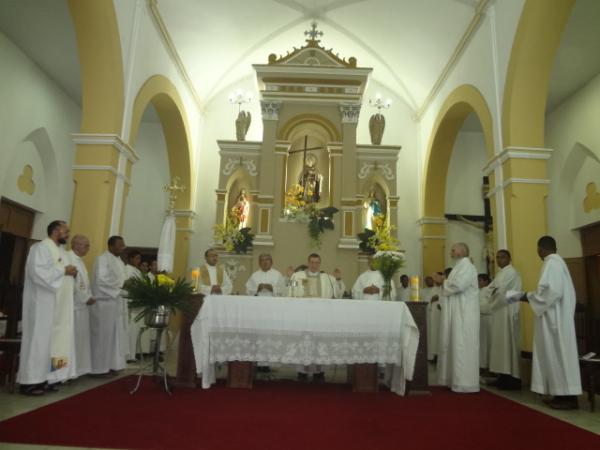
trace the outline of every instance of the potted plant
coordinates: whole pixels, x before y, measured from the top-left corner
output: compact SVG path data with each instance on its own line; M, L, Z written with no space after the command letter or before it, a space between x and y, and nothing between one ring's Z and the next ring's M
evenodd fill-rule
M123 288L126 292L125 298L130 300L129 304L130 308L135 309L139 307L140 311L133 320L138 321L144 318L146 327L155 328L163 328L167 326L170 313L179 310L186 314L190 309L190 304L189 299L193 291L192 285L183 278L178 278L176 281L164 274L158 274L153 281L147 277L134 277L127 280Z

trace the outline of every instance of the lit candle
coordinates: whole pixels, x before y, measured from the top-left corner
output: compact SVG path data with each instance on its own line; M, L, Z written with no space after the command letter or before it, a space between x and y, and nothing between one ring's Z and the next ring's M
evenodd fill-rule
M410 277L410 300L413 301L420 301L419 282L419 277L417 276L414 276Z
M198 283L200 274L200 270L199 268L195 268L191 271L191 275L193 282L194 290L197 291L198 289Z

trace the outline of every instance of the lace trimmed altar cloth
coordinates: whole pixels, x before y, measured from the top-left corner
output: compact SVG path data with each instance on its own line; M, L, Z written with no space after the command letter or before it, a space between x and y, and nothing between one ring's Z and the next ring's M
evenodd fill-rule
M203 305L191 328L191 334L197 371L202 377L202 388L208 388L216 381L214 362L243 361L308 365L313 364L340 364L373 363L392 365L390 387L393 392L404 395L406 381L412 379L419 338L419 332L407 306L402 302L393 302L353 300L211 295L205 297Z

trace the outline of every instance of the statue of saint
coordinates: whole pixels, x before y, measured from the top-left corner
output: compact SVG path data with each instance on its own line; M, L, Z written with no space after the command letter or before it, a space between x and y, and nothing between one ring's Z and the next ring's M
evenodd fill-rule
M366 215L365 228L369 229L373 229L373 218L377 215L382 215L382 209L380 201L377 198L375 189L373 189L369 192L369 196L364 203L364 208L366 208Z
M245 189L242 189L235 204L231 210L231 217L236 221L238 225L238 229L241 229L247 227L248 216L249 208L249 202L247 198Z
M303 197L307 203L318 203L320 199L322 176L317 170L317 159L315 155L310 153L306 156L305 165L299 181L299 183L304 189Z

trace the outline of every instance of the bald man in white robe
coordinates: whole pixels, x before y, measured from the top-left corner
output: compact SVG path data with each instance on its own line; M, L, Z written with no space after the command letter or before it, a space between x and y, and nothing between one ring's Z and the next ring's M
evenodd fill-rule
M447 279L438 274L433 274L434 279L442 283L442 290L443 298L437 368L439 384L450 387L452 391L459 393L470 393L479 391L479 321L480 317L477 275L477 271L469 258L469 250L467 245L463 243L453 244L451 251L451 256L456 263Z
M95 302L92 295L91 285L86 267L82 259L88 252L90 247L90 243L87 237L80 235L75 235L71 241L71 259L74 266L77 267L78 274L75 280L74 291L74 309L75 313L74 322L75 349L76 355L76 370L75 375L78 377L91 372L91 348L90 325L90 308Z
M541 273L536 291L527 293L521 300L529 302L535 315L531 391L541 394L552 395L552 399L547 402L551 408L565 410L578 408L577 396L582 394L574 320L576 301L575 291L569 271L563 259L558 255L555 240L549 236L544 236L538 240L538 254L543 261Z

